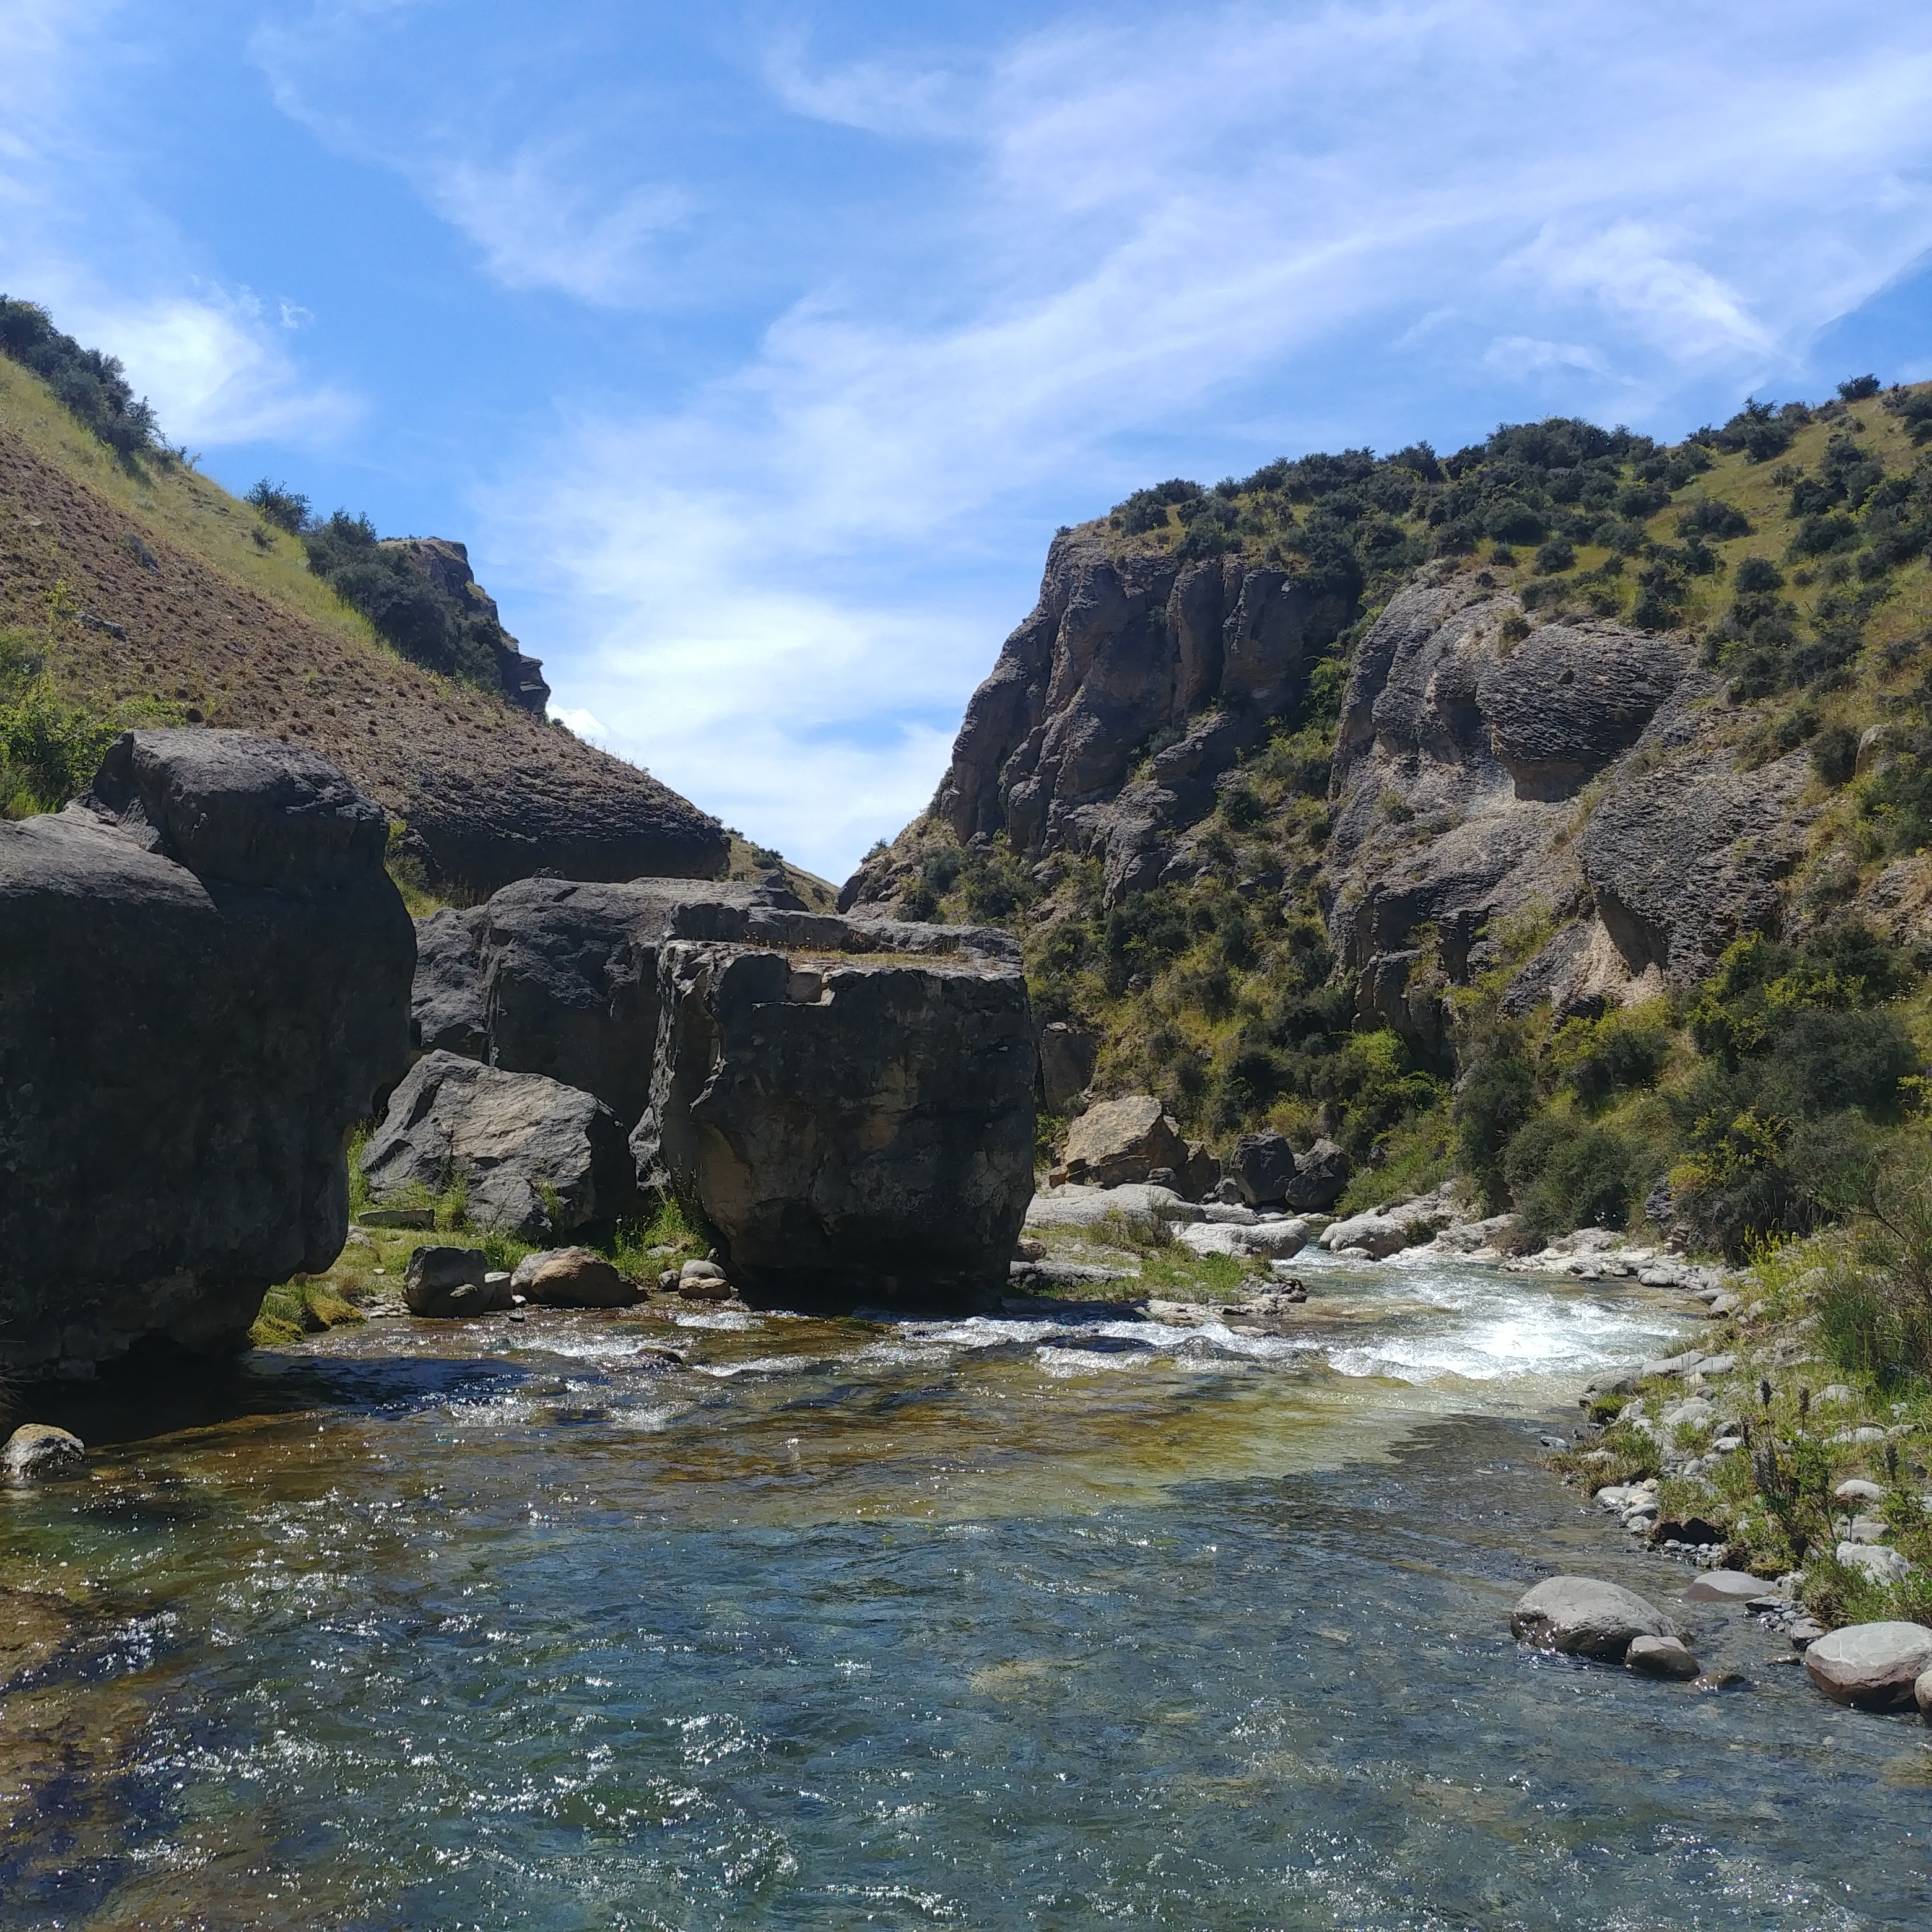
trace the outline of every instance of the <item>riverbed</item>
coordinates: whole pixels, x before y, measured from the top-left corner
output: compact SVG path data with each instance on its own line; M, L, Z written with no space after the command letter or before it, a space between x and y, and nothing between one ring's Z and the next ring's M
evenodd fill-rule
M66 1414L96 1445L85 1480L0 1493L0 1576L68 1606L67 1635L5 1694L0 1783L17 1820L0 1851L0 1926L455 1928L1231 1927L1870 1927L1925 1924L1932 1753L1922 1726L1828 1707L1742 1612L1678 1606L1707 1665L1744 1682L1694 1690L1518 1650L1505 1619L1521 1590L1558 1568L1613 1577L1668 1603L1692 1574L1640 1550L1541 1469L1542 1438L1574 1426L1576 1390L1597 1369L1656 1352L1687 1324L1682 1299L1621 1282L1568 1282L1426 1258L1360 1268L1308 1256L1309 1306L1269 1333L1130 1319L831 1322L722 1309L436 1324L388 1318L250 1358L218 1384L158 1388L131 1439L112 1441L80 1398Z

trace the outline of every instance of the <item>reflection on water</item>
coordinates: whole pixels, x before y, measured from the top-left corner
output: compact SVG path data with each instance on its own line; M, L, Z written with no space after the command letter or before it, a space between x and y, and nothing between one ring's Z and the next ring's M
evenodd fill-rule
M1544 1565L1585 1567L1661 1593L1673 1573L1622 1545L1534 1466L1536 1431L1595 1367L1660 1346L1678 1317L1658 1297L1423 1263L1354 1272L1326 1262L1306 1270L1313 1300L1276 1334L1115 1320L868 1323L708 1315L681 1325L604 1314L452 1326L383 1321L247 1365L195 1415L98 1454L89 1480L0 1501L4 1573L36 1622L0 1659L14 1683L0 1703L0 1925L437 1927L1256 1926L1857 1926L1924 1923L1928 1751L1916 1726L1828 1711L1732 1612L1690 1610L1706 1660L1746 1670L1750 1689L1700 1694L1516 1652L1503 1616Z

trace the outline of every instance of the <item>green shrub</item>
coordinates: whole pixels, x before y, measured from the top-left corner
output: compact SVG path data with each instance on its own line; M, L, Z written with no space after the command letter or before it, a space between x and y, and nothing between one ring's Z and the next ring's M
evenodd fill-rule
M63 702L20 633L0 633L0 815L16 818L56 810L87 788L119 728L91 709Z
M172 454L160 440L153 410L146 400L136 400L120 359L82 347L76 340L55 328L46 311L39 305L0 295L0 352L40 376L72 414L128 464L142 456L167 459Z
M1490 1212L1498 1212L1508 1204L1510 1192L1504 1169L1504 1156L1511 1142L1532 1116L1538 1101L1534 1067L1520 1054L1507 1048L1474 1060L1458 1084L1453 1106L1458 1144L1464 1167L1478 1187Z
M284 484L273 483L264 477L248 494L245 500L255 507L265 520L292 535L301 535L308 525L311 507L308 496L292 490Z

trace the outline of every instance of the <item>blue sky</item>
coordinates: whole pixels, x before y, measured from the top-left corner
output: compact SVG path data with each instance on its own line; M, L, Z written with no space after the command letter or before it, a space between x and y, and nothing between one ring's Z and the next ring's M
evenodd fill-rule
M1336 4L581 4L396 0L140 8L110 0L0 0L0 290L44 301L70 332L114 350L208 472L238 489L266 473L400 532L459 536L525 646L544 658L561 712L750 834L836 879L931 795L965 698L1032 600L1050 532L1171 474L1210 480L1310 448L1462 443L1502 421L1570 411L1673 436L1758 394L1818 396L1843 375L1932 376L1932 10L1919 4L1450 0Z

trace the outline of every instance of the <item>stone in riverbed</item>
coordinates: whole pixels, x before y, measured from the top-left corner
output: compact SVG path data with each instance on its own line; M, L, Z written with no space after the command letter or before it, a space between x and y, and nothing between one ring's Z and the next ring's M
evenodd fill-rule
M1699 1676L1701 1668L1695 1655L1676 1637L1642 1634L1631 1639L1624 1655L1625 1666L1638 1674L1661 1679L1688 1682Z
M641 1173L716 1232L722 1261L742 1292L799 1302L971 1306L1004 1292L1010 1260L1034 1191L1034 1042L1023 974L989 950L968 953L874 964L859 952L823 959L811 974L812 999L796 997L796 975L784 951L724 944L668 943L659 954L663 1026L648 1109L632 1138ZM826 940L868 941L859 922L826 920Z
M1714 1570L1702 1573L1681 1594L1686 1601L1743 1604L1763 1594L1766 1586L1763 1580L1742 1572L1725 1570Z
M1834 1553L1840 1564L1858 1573L1868 1581L1883 1586L1897 1582L1912 1574L1914 1566L1898 1551L1886 1546L1845 1540L1838 1543Z
M1633 1640L1640 1636L1676 1639L1676 1628L1668 1618L1633 1592L1604 1580L1561 1575L1540 1582L1521 1598L1510 1615L1510 1630L1520 1640L1532 1646L1612 1663L1622 1661Z
M72 1474L85 1465L85 1446L80 1438L51 1424L26 1424L16 1429L0 1450L0 1474L11 1480L31 1480Z
M688 1299L730 1300L736 1293L724 1270L716 1263L704 1259L685 1262L675 1279L676 1291Z
M605 1257L580 1246L539 1252L524 1258L509 1278L509 1289L532 1303L552 1307L593 1308L628 1306L639 1299L639 1292Z
M427 1318L442 1319L476 1317L490 1312L492 1294L486 1283L489 1262L484 1251L447 1245L429 1245L417 1248L410 1256L405 1274L404 1300L411 1313Z
M1305 1211L1326 1210L1344 1193L1352 1175L1351 1163L1346 1151L1330 1139L1319 1138L1304 1153L1295 1157L1294 1172L1286 1187L1286 1200L1289 1209Z
M1932 1630L1917 1623L1894 1621L1848 1625L1812 1641L1804 1652L1804 1667L1813 1683L1833 1701L1864 1709L1884 1711L1908 1707L1914 1702L1916 1684L1932 1666Z

